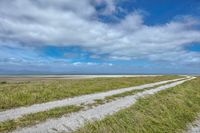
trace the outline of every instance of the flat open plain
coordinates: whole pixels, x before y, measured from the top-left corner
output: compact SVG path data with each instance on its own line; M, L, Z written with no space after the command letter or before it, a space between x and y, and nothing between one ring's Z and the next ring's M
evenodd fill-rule
M125 116L132 112L131 109L132 107L137 115L140 108L134 106L142 105L141 100L149 98L148 102L154 103L153 98L157 95L158 99L157 104L153 107L143 108L147 105L142 106L144 112L147 108L152 108L154 117L159 116L166 120L167 124L169 124L167 115L159 115L158 110L163 108L156 109L158 105L161 105L168 110L167 112L171 115L172 108L167 107L171 100L175 101L173 104L177 102L175 98L171 98L170 100L164 100L166 103L162 103L163 100L159 100L159 96L163 94L162 98L172 97L172 96L177 94L177 96L186 95L185 90L188 96L184 96L184 100L190 101L194 99L186 99L192 96L193 92L199 89L197 86L193 91L193 86L199 83L199 78L188 76L172 76L150 75L99 75L92 75L60 76L50 75L52 76L16 77L17 76L9 77L1 77L0 92L1 97L0 99L1 103L0 120L0 132L12 132L16 133L61 132L96 132L100 133L107 132L126 132L135 131L139 133L142 132L159 131L161 127L156 127L156 123L154 129L148 129L152 126L141 126L149 123L147 118L151 118L151 114L141 119L141 121L133 115L129 117ZM178 128L172 124L171 129L166 128L162 129L171 132L177 130L182 131L186 130L187 126L197 117L198 109L200 113L199 102L191 103L191 112L194 111L193 104L195 104L195 112L189 119L184 118L185 123L180 125ZM187 112L181 112L181 109L185 107L183 102L180 106L180 115L191 115ZM134 127L131 123L134 119L137 120L139 125L141 125L140 129L134 123ZM123 124L127 123L127 128L123 127L124 125L117 120L123 120ZM108 119L110 126L102 124L107 122ZM118 124L118 130L114 130ZM121 113L121 118L117 115ZM130 117L132 120L126 121ZM157 121L163 122L157 118ZM165 109L161 112L165 113ZM188 88L191 88L188 93ZM182 100L180 96L179 101ZM176 104L174 108L178 107ZM122 113L126 111L129 113ZM148 105L146 100L145 104ZM111 129L108 127L114 127ZM174 117L173 115L169 117Z

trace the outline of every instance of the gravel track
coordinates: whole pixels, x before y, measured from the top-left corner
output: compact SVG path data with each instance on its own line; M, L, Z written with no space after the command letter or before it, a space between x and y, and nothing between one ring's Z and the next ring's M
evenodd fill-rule
M194 122L194 123L189 126L189 131L188 129L187 133L200 133L200 117L199 119Z
M57 131L55 132L61 132L66 131L64 132L69 132L73 131L82 126L83 126L86 121L90 121L99 120L104 118L108 115L110 115L120 110L128 107L135 103L137 100L138 99L143 97L147 95L151 95L156 93L160 91L183 83L194 78L195 77L179 81L158 87L154 89L149 90L139 93L135 94L137 95L127 96L114 101L100 105L91 109L86 110L75 113L69 114L71 115L60 117L62 118L55 119L51 119L43 123L38 124L34 126L30 127L23 128L13 131L13 133L52 133L56 131L52 129L56 129Z
M113 95L122 93L127 91L136 90L152 87L156 86L157 85L161 85L166 83L173 82L185 79L187 78L180 78L178 79L168 80L159 82L142 85L133 87L118 89L110 91L98 93L91 94L79 96L73 98L69 98L61 100L44 103L40 104L36 104L29 106L25 107L21 107L0 112L0 122L4 122L3 121L15 119L31 113L35 113L43 111L46 111L57 107L61 107L71 105L78 105L82 103L87 103L85 104L92 103L93 103L95 99L104 99L105 97Z

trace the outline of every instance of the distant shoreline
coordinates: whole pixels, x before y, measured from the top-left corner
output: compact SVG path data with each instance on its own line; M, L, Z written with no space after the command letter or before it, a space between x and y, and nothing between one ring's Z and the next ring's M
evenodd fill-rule
M26 81L43 80L54 80L71 79L81 79L98 78L109 78L126 77L148 77L161 76L159 75L1 75L0 77L0 81Z
M174 73L164 74L166 73L161 73L159 74L0 74L0 77L73 77L82 76L80 77L85 76L97 76L102 77L106 76L104 77L113 76L115 77L120 76L118 77L125 76L152 76L167 75L187 75L200 76L199 74L188 74Z
M139 75L140 74L135 75L137 74L133 75L129 74L130 75L126 74L120 74L122 75L116 74L106 74L96 75L98 74L91 75L87 74L89 75L0 75L0 78L9 77L11 78L14 77L12 78L23 77L31 78L34 77L32 78L37 77L52 78L56 77L54 78L58 77L59 78L64 78L79 77L134 77L149 76L160 76L158 75L143 74Z

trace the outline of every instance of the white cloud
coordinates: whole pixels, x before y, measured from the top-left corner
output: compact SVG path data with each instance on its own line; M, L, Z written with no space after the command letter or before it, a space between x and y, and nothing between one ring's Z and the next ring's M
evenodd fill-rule
M107 7L106 12L110 12L115 11L115 0L96 0L96 3L92 3L92 0L12 0L14 1L0 0L0 41L0 45L18 45L20 44L26 47L37 47L43 45L68 46L80 46L99 55L104 54L108 54L110 59L130 60L133 59L146 59L154 61L162 61L186 63L194 62L199 63L200 61L200 54L198 53L186 51L184 47L189 44L193 43L200 42L200 30L193 28L194 26L198 25L199 21L191 17L182 17L162 25L149 26L144 24L143 15L137 11L130 14L118 24L108 24L98 21L97 17L98 13L95 9L94 4L99 4L102 2L106 3Z

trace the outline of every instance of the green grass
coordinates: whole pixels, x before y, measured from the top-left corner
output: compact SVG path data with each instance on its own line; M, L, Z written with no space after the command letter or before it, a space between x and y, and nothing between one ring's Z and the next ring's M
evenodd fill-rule
M50 118L57 118L69 113L74 112L80 111L83 107L81 106L73 106L73 105L71 106L60 107L58 108L52 109L48 111L41 112L32 114L29 114L15 120L11 120L0 123L0 132L6 132L11 131L15 129L20 127L24 127L36 124L45 121Z
M75 132L78 133L164 133L174 133L183 132L186 128L189 123L193 122L200 112L200 77L193 80L169 89L159 92L154 95L149 96L145 98L139 99L135 104L128 108L114 114L115 115L108 116L102 120L87 124L82 128Z
M180 78L180 76L159 76L157 77L134 77L112 78L103 78L83 79L79 79L71 80L73 79L63 80L51 80L43 81L21 82L15 83L11 82L7 82L2 84L0 84L0 111L1 111L22 106L26 106L31 105L36 103L40 103L57 100L66 98L71 97L98 92L100 92L121 88L126 87L135 86L148 83L156 82L169 79Z

